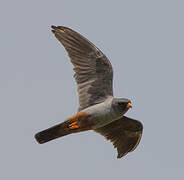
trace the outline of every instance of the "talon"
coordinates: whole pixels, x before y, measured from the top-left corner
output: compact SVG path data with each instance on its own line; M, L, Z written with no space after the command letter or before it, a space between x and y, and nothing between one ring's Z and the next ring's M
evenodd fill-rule
M76 121L74 122L70 124L69 123L69 128L72 129L79 128L78 124L77 126L78 122Z
M79 124L78 123L77 121L72 122L74 123L69 124L69 127Z
M77 125L73 125L75 126L71 126L68 128L73 129L79 128L79 126Z

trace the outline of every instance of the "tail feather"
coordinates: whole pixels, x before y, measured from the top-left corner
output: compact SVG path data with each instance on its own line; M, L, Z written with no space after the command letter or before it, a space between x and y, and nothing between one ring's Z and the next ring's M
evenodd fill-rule
M42 144L52 140L66 135L72 133L68 127L68 123L66 122L62 122L64 123L59 124L47 129L40 132L35 135L35 139L36 139L38 143Z

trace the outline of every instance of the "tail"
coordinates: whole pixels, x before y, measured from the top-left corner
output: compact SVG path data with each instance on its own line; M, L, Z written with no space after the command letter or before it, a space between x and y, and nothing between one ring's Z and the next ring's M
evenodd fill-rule
M68 128L68 124L70 124L66 121L62 123L54 126L45 130L44 130L40 132L35 135L35 139L36 139L38 143L42 144L55 139L69 134L74 133Z
M38 143L42 144L57 138L73 133L75 133L83 131L90 130L92 126L92 123L88 121L88 118L91 116L83 112L79 112L73 116L62 123L61 123L50 128L40 132L35 135L35 139L39 142Z

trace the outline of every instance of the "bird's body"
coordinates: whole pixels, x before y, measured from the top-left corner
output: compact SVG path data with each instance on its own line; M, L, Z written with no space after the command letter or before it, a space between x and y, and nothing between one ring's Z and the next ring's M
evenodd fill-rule
M40 132L35 135L36 140L41 144L60 137L70 134L89 130L93 130L98 133L104 136L113 143L114 147L116 147L118 151L118 158L119 158L132 151L136 148L141 138L143 127L139 121L123 116L131 106L130 100L123 98L114 98L113 95L112 85L113 73L112 67L110 62L107 58L101 51L85 38L78 33L68 28L60 26L52 26L53 30L52 31L68 52L69 56L74 67L75 74L74 77L77 83L79 99L79 109L77 113L63 122L50 128Z
M88 119L95 124L92 127L92 129L96 129L106 125L118 119L123 116L123 113L120 111L115 111L115 110L112 105L113 97L110 96L103 102L89 107L81 111L82 112L84 112L90 115L92 117Z

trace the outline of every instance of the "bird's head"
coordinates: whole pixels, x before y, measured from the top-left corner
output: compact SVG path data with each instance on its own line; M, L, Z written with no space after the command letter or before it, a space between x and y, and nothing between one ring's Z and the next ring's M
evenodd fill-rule
M113 101L112 105L113 105L114 110L120 112L118 113L125 114L128 110L128 109L132 107L131 102L129 99L123 98L114 98Z

